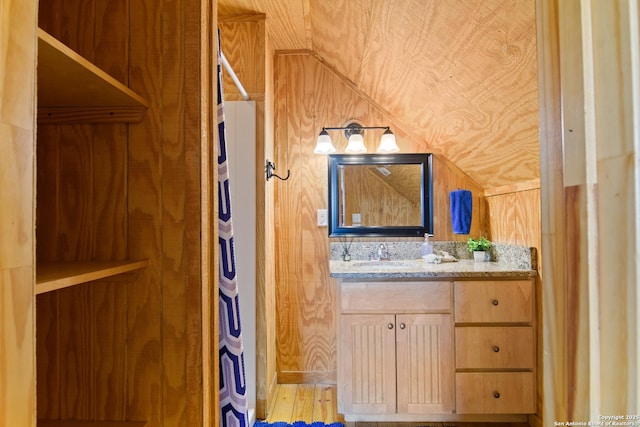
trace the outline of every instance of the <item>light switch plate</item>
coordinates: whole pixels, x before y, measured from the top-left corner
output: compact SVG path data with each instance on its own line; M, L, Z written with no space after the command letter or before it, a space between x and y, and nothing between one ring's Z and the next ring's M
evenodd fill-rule
M352 216L352 225L355 226L359 226L361 222L361 214L359 213L353 213Z
M328 226L327 209L318 209L317 212L317 225L320 226Z

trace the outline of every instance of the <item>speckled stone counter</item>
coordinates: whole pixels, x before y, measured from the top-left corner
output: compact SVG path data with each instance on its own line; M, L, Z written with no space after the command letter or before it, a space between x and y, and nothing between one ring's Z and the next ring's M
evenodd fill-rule
M495 262L482 262L478 263L471 260L461 260L457 262L447 262L439 264L425 263L421 260L371 261L353 261L347 262L333 259L330 263L330 273L331 277L343 279L395 279L402 278L406 279L417 278L494 278L505 277L512 278L536 276L536 271L529 269L519 269L512 266Z
M445 251L456 258L458 262L444 262L440 264L424 263L420 257L420 242L384 242L392 259L388 261L379 261L371 260L371 254L379 243L371 242L331 243L330 275L334 278L345 279L379 279L454 278L518 278L535 277L537 265L535 248L509 245L493 245L490 254L491 262L474 262L465 242L433 242L435 251ZM352 261L342 261L342 255L347 247Z

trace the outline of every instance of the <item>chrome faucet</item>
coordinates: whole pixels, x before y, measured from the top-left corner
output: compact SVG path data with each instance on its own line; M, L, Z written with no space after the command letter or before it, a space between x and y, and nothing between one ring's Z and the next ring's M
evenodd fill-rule
M377 249L376 256L377 260L381 261L386 260L390 260L390 256L388 251L384 243L380 243L380 244Z

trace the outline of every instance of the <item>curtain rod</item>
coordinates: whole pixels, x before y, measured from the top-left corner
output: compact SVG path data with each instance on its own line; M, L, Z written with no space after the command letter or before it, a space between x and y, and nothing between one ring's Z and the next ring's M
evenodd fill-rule
M233 81L240 92L244 100L250 100L249 96L244 88L242 84L239 80L236 74L224 55L221 49L220 51L220 55L222 63L227 71L228 71Z

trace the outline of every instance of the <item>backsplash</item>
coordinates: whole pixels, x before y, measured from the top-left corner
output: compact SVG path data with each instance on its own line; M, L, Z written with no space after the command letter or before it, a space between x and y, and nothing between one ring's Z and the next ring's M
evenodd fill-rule
M537 253L536 248L525 246L509 245L493 243L489 251L491 261L513 266L519 268L537 270ZM330 260L342 260L345 248L351 256L351 260L370 260L381 242L351 242L347 240L343 242L330 242ZM392 260L411 259L420 259L422 241L401 241L395 242L385 241L384 244ZM459 241L432 241L434 251L444 251L458 259L472 259L473 255L467 248L467 243Z

